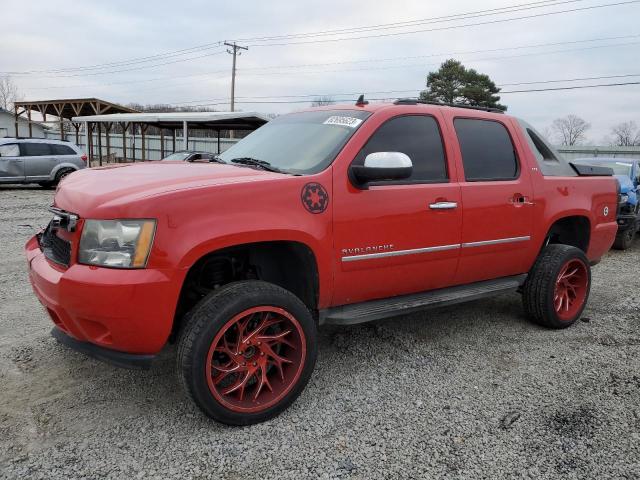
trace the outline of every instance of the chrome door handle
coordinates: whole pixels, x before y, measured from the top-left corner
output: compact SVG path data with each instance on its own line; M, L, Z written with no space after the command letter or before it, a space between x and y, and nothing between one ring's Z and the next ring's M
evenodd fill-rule
M457 202L449 202L443 201L445 202L441 202L431 203L429 206L430 209L435 210L443 210L454 209L458 206Z

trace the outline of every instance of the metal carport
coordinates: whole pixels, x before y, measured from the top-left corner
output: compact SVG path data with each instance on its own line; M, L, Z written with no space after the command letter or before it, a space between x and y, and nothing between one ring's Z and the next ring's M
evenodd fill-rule
M183 149L187 148L189 127L217 132L218 146L218 154L220 150L220 131L253 131L268 122L269 118L256 112L171 112L169 113L124 113L73 117L73 122L85 123L85 139L89 156L93 160L93 153L92 137L89 133L93 131L94 126L104 125L107 136L107 156L110 156L109 132L113 125L121 125L124 146L129 129L139 125L142 141L141 160L146 160L145 139L145 133L150 126L160 129L161 143L161 156L164 157L164 136L166 130L170 130L173 138L172 146L175 153L176 147L176 130L182 130ZM101 136L98 136L98 155L101 166L102 164L102 153ZM123 149L123 157L127 158L126 145ZM137 160L134 153L133 161Z

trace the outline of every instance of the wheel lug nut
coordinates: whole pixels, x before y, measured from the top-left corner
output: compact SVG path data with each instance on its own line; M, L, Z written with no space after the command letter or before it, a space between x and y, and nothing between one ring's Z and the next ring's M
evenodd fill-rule
M264 356L264 352L260 352L260 356Z
M242 366L246 366L246 362L244 362L243 361Z
M253 366L257 366L257 362L253 362Z
M261 344L260 340L259 342L258 340L257 345L260 346Z

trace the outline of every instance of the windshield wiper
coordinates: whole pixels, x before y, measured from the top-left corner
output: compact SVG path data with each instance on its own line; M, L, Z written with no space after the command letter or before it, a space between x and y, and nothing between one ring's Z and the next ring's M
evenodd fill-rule
M272 165L269 162L251 157L239 157L229 160L233 163L251 166L255 166L264 170L279 173L287 173Z
M220 156L218 155L216 155L210 158L210 162L212 162L226 164L226 162L222 160Z

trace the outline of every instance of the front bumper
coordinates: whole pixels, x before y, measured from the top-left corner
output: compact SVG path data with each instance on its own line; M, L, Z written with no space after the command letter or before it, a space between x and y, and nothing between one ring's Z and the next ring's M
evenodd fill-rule
M73 339L118 352L133 354L152 355L158 353L164 346L171 332L176 305L182 282L173 272L155 269L121 270L74 264L66 269L48 260L39 247L37 238L33 237L24 247L29 266L29 276L34 292L47 311L57 329Z
M137 369L148 369L156 355L132 354L104 348L88 342L83 342L75 339L64 332L58 327L54 327L51 332L52 336L60 343L70 348L86 355L122 368Z

